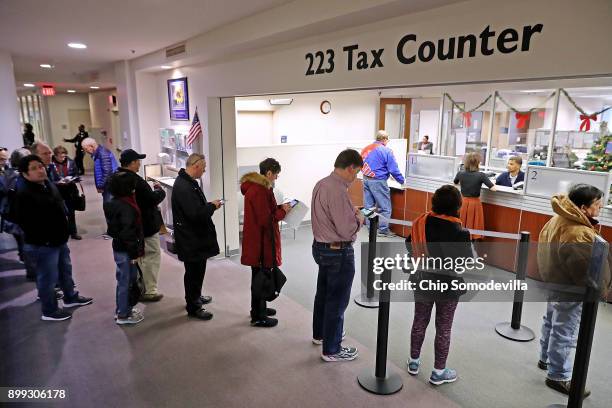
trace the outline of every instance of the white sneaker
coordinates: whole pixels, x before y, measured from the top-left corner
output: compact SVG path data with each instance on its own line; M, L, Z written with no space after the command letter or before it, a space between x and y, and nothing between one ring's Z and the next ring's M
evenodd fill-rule
M141 322L144 318L144 317L141 313L132 311L131 315L126 318L120 318L118 317L115 322L119 325L124 325L128 324L130 325L134 325Z
M322 339L314 339L313 337L312 342L315 345L322 345L323 341ZM341 340L344 340L346 337L346 331L343 331Z
M338 353L330 355L321 354L322 359L327 362L332 362L349 361L354 360L358 355L358 350L354 347L342 347Z

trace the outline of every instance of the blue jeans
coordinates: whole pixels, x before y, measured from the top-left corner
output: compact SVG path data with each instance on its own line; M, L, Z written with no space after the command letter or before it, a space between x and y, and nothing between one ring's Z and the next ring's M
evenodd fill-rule
M312 247L313 257L319 268L313 314L313 339L323 339L323 354L330 355L339 352L342 339L344 313L349 303L352 284L355 273L354 250L352 246L341 249L329 249L315 242Z
M364 206L367 208L378 207L378 212L383 216L379 218L379 231L384 233L389 232L389 227L388 220L391 216L391 206L390 189L387 184L387 180L381 180L364 177L363 181L364 191Z
M546 313L543 318L541 345L541 351L540 360L548 363L548 373L547 377L552 380L570 380L573 366L573 359L572 352L575 348L580 324L582 308L582 303L578 302L560 302L548 301Z
M116 278L117 282L116 293L116 310L118 317L123 318L130 316L132 309L129 300L129 291L130 283L137 278L137 265L130 263L130 258L126 252L113 251L114 258L116 265Z
M72 268L70 256L70 250L66 244L52 247L48 246L38 246L25 243L24 246L24 253L36 272L36 278L38 293L41 302L42 314L47 316L58 310L58 303L56 298L55 289L56 285L60 286L64 293L64 298L66 302L74 299L79 295L74 289L74 282L72 276Z

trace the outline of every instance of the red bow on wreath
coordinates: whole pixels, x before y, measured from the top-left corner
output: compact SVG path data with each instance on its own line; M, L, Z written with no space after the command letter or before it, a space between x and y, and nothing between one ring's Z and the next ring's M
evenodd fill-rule
M590 125L591 120L596 121L597 119L597 115L593 114L591 115L580 115L581 122L580 129L578 130L587 132L589 131L591 126Z
M470 112L463 112L463 117L465 121L465 125L467 128L471 127L471 123L472 113Z
M526 122L530 119L530 114L529 112L525 113L518 112L514 114L516 119L517 119L517 123L516 128L521 129L525 127L526 126Z

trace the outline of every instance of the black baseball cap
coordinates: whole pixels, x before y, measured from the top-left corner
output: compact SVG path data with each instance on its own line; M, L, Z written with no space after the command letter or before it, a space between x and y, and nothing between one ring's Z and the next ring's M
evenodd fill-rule
M120 161L122 165L131 163L133 161L146 158L146 154L140 154L135 151L136 150L131 149L127 149L122 151L120 157Z

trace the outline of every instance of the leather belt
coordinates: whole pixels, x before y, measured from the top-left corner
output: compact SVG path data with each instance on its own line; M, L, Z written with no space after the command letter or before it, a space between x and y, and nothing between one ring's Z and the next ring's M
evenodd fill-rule
M351 241L342 241L326 243L315 241L314 240L315 245L319 246L320 247L331 249L342 249L350 247L352 247L353 242Z

